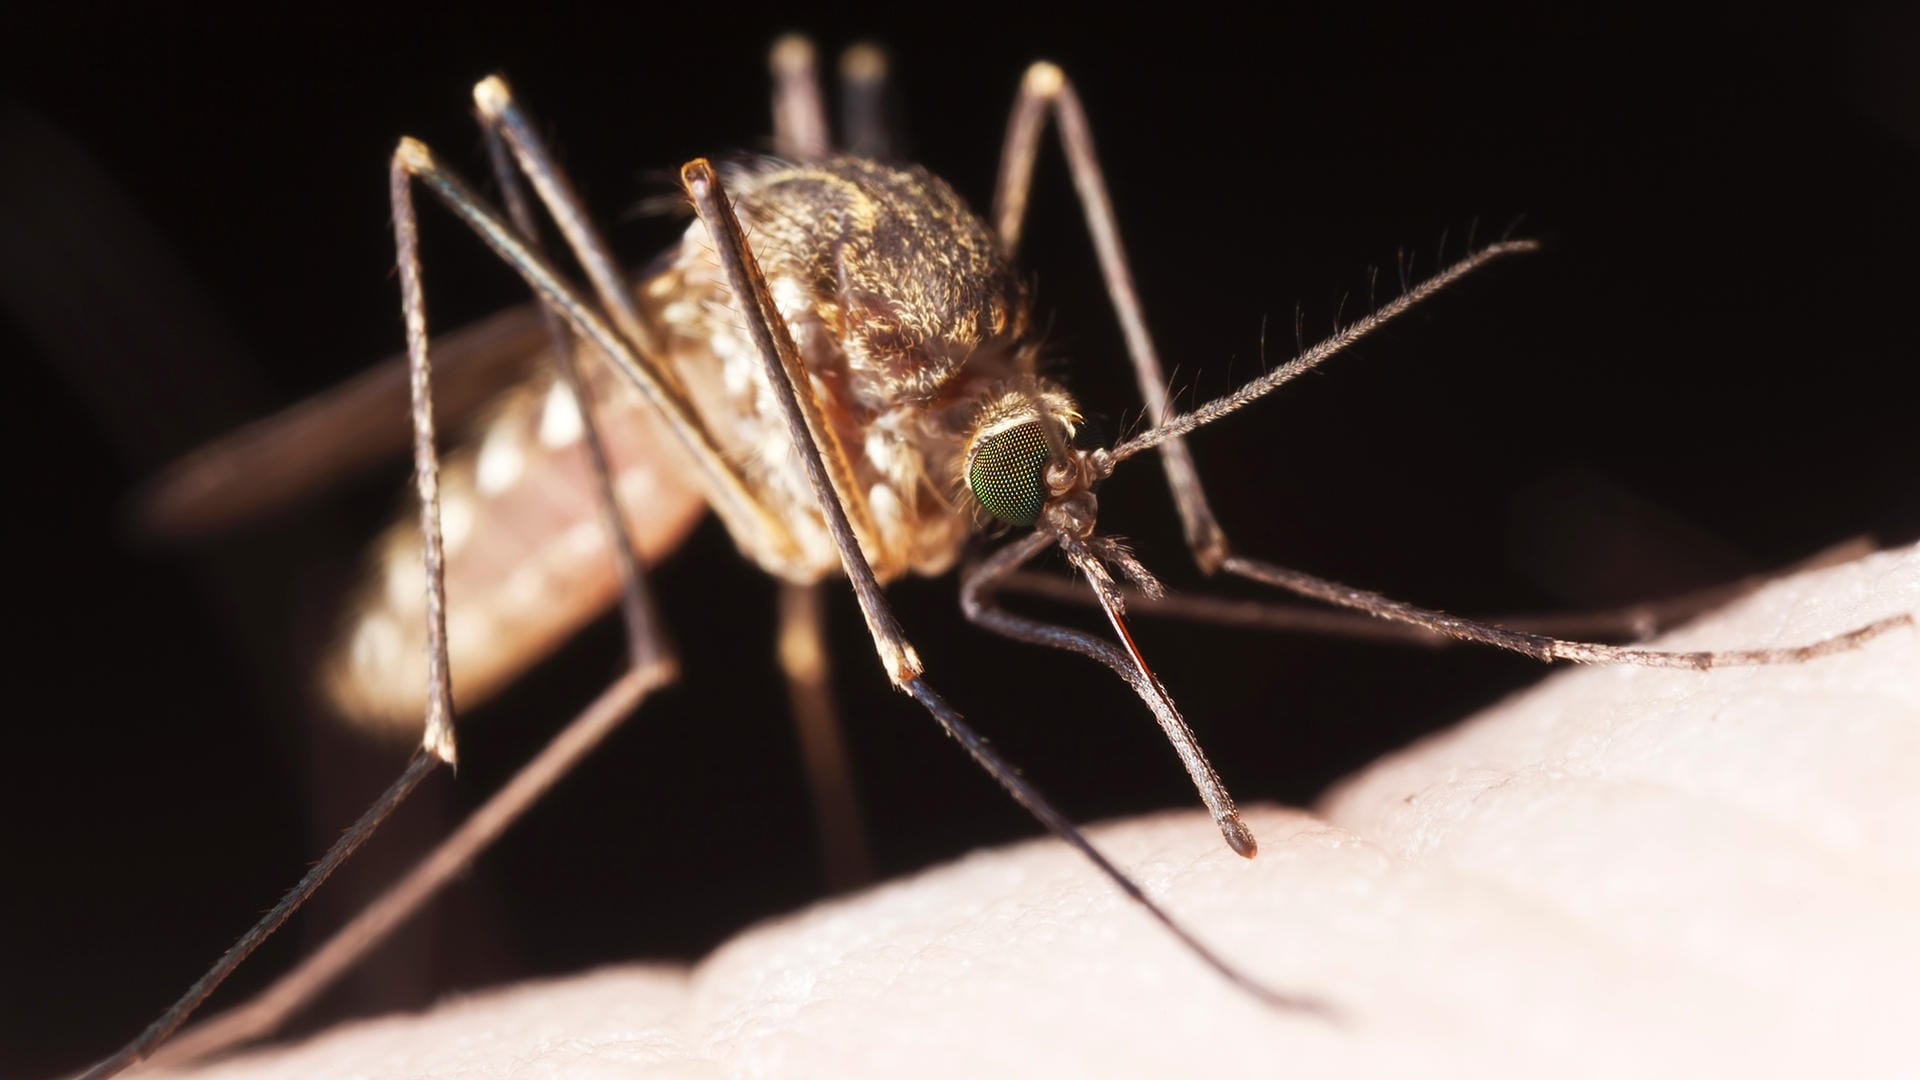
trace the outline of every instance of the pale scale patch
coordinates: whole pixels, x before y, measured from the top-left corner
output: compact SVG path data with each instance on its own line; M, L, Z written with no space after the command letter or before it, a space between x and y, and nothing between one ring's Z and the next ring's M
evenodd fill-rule
M905 509L891 486L882 482L871 485L868 494L869 511L881 535L880 539L887 547L897 549L908 537L905 520Z
M513 486L525 471L526 459L518 427L503 423L493 427L483 441L476 464L476 489L483 496L498 495Z
M450 656L469 658L490 647L493 639L491 633L493 622L489 615L466 605L451 605L446 613L446 633Z
M796 278L784 275L775 278L769 285L776 307L791 328L808 319L812 310L812 299L807 288Z
M552 549L559 553L523 563L514 570L500 588L500 596L505 609L518 612L530 610L545 600L553 585L553 567L554 563L569 564L595 556L602 545L601 526L596 519L577 523L552 542Z
M419 610L425 604L426 576L425 567L418 548L403 544L390 550L384 561L386 599L390 608L400 611Z
M643 509L658 495L659 479L652 468L631 468L624 471L620 478L618 490L622 506Z
M390 664L392 659L402 648L402 634L396 619L385 613L369 613L361 618L353 633L350 646L351 666L357 673L381 670Z
M505 584L500 590L504 604L509 608L516 611L526 610L538 603L542 596L547 575L542 568L534 565L522 565L510 574Z
M604 538L601 524L596 520L579 522L566 531L560 545L566 559L572 561L592 555L602 546Z
M662 310L662 321L670 326L685 326L693 323L701 314L701 307L695 302L686 298L667 303Z
M570 445L580 438L583 430L582 418L572 394L566 384L557 382L549 388L542 410L538 432L540 443L549 449L560 449Z
M723 386L730 396L739 397L754 389L761 374L760 360L757 351L750 351L752 347L738 335L730 331L716 334L710 341L710 349L721 362Z
M472 498L463 493L450 493L442 501L440 517L443 553L450 558L460 549L471 535L476 515Z
M876 572L884 579L899 574L906 556L910 553L914 538L907 517L907 510L891 486L884 481L871 484L867 498L869 512L878 534L874 539L881 550L869 553Z

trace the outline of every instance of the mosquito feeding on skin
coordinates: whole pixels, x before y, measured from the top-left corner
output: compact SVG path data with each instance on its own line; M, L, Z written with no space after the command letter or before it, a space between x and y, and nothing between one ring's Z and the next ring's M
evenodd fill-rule
M1008 533L998 548L960 574L961 608L972 622L1012 639L1077 652L1115 671L1160 725L1230 850L1252 859L1258 846L1221 778L1126 626L1129 605L1154 605L1164 592L1149 569L1099 527L1098 485L1131 458L1157 449L1194 559L1204 572L1245 578L1375 619L1551 660L1689 667L1797 662L1853 646L1909 620L1899 616L1799 647L1669 653L1567 640L1442 614L1237 554L1213 513L1183 438L1299 377L1484 266L1538 249L1534 241L1507 239L1476 249L1231 394L1177 414L1138 300L1082 104L1061 70L1043 62L1028 68L1013 108L990 212L983 219L931 172L893 160L883 116L884 55L858 45L843 64L843 148L833 146L809 44L789 37L773 49L775 158L722 169L696 158L679 175L697 221L637 282L622 269L503 78L485 78L473 91L507 209L499 213L420 142L403 138L391 161L391 194L408 350L419 520L396 526L375 548L373 572L326 667L326 683L344 710L370 724L425 723L421 746L401 777L283 901L139 1039L87 1074L101 1077L149 1056L262 938L280 924L435 766L456 760L455 709L495 692L608 606L619 603L630 642L630 668L431 856L262 997L175 1040L169 1056L203 1055L267 1033L435 892L678 669L645 575L709 507L747 559L783 583L781 656L802 725L830 860L859 872L858 821L832 790L845 771L822 688L818 591L843 576L854 589L883 671L1019 803L1160 923L1203 966L1273 1008L1333 1016L1338 988L1276 988L1290 973L1243 971L1223 941L1202 938L1105 857L947 702L882 590L905 575L943 575L983 532ZM440 461L435 443L433 369L413 200L423 187L531 285L549 327L551 366L501 397L474 441ZM1049 120L1058 132L1146 408L1145 429L1109 447L1090 444L1069 385L1041 367L1031 292L1015 267L1033 171ZM1112 637L1036 620L1001 606L998 594L1031 585L1021 568L1056 546L1077 576L1076 595L1101 609ZM524 176L590 283L580 289L541 252ZM637 446L670 440L666 458Z

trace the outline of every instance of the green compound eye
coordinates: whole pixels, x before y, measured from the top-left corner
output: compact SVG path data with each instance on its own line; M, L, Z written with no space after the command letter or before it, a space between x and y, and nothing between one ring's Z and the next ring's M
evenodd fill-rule
M1034 420L1005 428L982 439L972 453L968 464L967 481L974 496L987 511L1000 520L1016 526L1030 526L1036 521L1045 503L1046 493L1043 471L1050 458L1050 450L1039 420Z

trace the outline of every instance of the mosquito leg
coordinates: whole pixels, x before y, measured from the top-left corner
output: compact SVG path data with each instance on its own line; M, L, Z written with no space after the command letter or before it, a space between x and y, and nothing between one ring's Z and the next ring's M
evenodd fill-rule
M885 50L873 43L862 42L846 48L839 61L841 124L847 152L860 157L886 161L894 156L893 133L887 117L888 58Z
M1457 639L1495 646L1545 661L1563 660L1593 664L1624 664L1704 670L1715 667L1795 663L1856 647L1894 628L1914 625L1911 614L1895 615L1809 644L1787 647L1705 651L1663 651L1568 640L1459 617L1397 601L1373 592L1347 586L1279 566L1230 554L1221 566L1226 572L1331 604L1358 610L1379 618L1410 624Z
M802 463L817 496L888 677L897 688L920 675L923 666L886 601L848 516L847 504L861 502L845 458L822 417L795 343L778 311L717 176L705 158L683 165L681 178L710 234L738 303L753 303L758 309L741 313L769 370L770 385L778 399ZM823 455L822 444L832 447L832 462Z
M294 887L174 1003L131 1042L81 1074L80 1080L103 1080L151 1057L232 972L307 901L331 875L357 849L441 761L422 749L416 750L400 778L337 840Z
M1233 800L1187 724L1152 674L1140 671L1126 653L1103 639L1077 630L1016 615L994 603L993 594L1006 578L1053 542L1052 536L1037 532L1005 546L963 575L961 591L962 610L969 620L1009 639L1075 652L1105 664L1129 684L1153 712L1207 807L1235 852L1250 858L1256 851L1255 839L1241 822Z
M1273 1006L1325 1011L1318 1002L1273 992L1204 945L1145 893L1141 887L1090 844L1080 831L989 747L921 676L922 665L879 587L857 539L816 433L821 428L806 406L817 412L797 348L779 314L717 175L703 158L684 165L681 178L710 234L738 305L752 305L743 313L792 440L861 606L884 669L894 685L915 699L1010 795L1060 838L1080 851L1125 894L1140 904L1199 959L1227 979Z
M819 585L798 585L780 583L777 654L787 685L823 852L828 887L838 893L868 882L873 876L871 855L854 786L852 770L829 679L822 590Z
M874 867L852 788L852 774L829 683L820 601L816 587L780 584L780 662L801 740L801 748L831 890L840 891L873 879ZM774 151L796 161L825 159L831 150L826 114L814 65L814 46L804 35L788 35L775 42L767 62L774 76ZM879 73L885 73L885 56L879 54Z
M1319 999L1277 991L1247 974L1202 942L1145 892L1143 888L1088 841L1079 829L1022 777L1019 770L995 753L988 742L966 724L963 718L921 678L910 681L905 690L931 714L949 736L959 742L968 753L1010 796L1059 838L1080 852L1125 895L1143 907L1145 911L1196 957L1223 978L1271 1007L1316 1014L1331 1020L1339 1020L1340 1012Z
M155 1055L156 1062L174 1064L205 1057L267 1035L336 980L442 889L640 706L650 693L672 681L673 671L666 666L633 669L621 676L553 738L541 751L405 876L385 891L309 957L247 1003L187 1031Z
M1211 625L1280 632L1292 632L1421 646L1443 646L1451 640L1416 627L1389 623L1360 614L1304 604L1277 603L1240 598L1168 593L1156 599L1134 586L1120 586L1128 613ZM984 605L988 597L1002 593L1022 594L1077 607L1100 607L1084 581L1056 574L1015 568L991 575L991 579L974 586ZM963 597L981 567L977 565L963 572ZM989 610L1003 614L997 605L988 605Z
M1053 117L1102 270L1106 288L1123 329L1127 350L1152 423L1163 425L1172 414L1167 378L1146 324L1084 110L1064 73L1053 63L1038 62L1027 69L1008 124L993 202L992 221L1005 255L1012 260L1019 245L1039 143L1049 114ZM1187 543L1203 573L1213 573L1226 555L1222 531L1208 503L1188 449L1177 436L1160 442L1162 462L1182 521Z
M649 606L635 564L633 667L473 816L411 872L340 931L327 945L249 1004L194 1031L171 1046L165 1056L176 1060L217 1051L269 1031L331 982L461 870L630 713L649 692L675 677L673 661ZM138 1041L87 1075L104 1077L150 1054L252 949L295 910L338 863L365 839L419 781L436 759L453 763L452 705L444 629L444 559L440 537L430 368L412 183L418 174L425 148L404 141L391 166L391 196L412 378L416 464L429 593L430 693L423 749L394 788L349 831L315 870ZM572 319L582 305L571 294L538 288L543 300ZM495 218L492 223L503 239L509 230Z
M1430 647L1454 645L1458 640L1414 624L1386 621L1361 612L1301 604L1281 604L1235 597L1168 594L1156 598L1130 585L1122 588L1129 613L1223 626ZM1677 595L1602 610L1489 616L1481 620L1513 630L1564 637L1643 639L1752 592L1781 576L1851 561L1873 551L1873 545L1862 538L1841 543L1784 568ZM1025 594L1080 607L1099 606L1082 582L1063 576L1019 569L1000 577L993 591Z
M546 147L502 77L493 74L475 85L473 95L480 124L503 139L580 263L602 305L627 341L644 357L657 358L665 355L655 332L640 311L632 288L600 231L593 224L571 181Z
M426 312L418 247L418 226L409 182L397 162L390 170L390 193L409 362L412 430L414 438L415 475L427 586L428 699L422 748L450 766L457 764L445 618L445 563L438 490L439 464L433 418Z
M1207 595L1166 594L1156 598L1133 586L1121 587L1129 613L1213 625L1426 647L1446 647L1458 641L1416 625L1384 621L1362 613L1316 606ZM1516 630L1600 638L1641 639L1749 591L1752 585L1746 583L1718 586L1671 598L1604 610L1538 615L1491 616L1484 620ZM1021 570L1003 576L994 591L1025 594L1080 607L1099 607L1083 583L1060 575Z
M544 258L527 247L514 227L499 217L457 174L440 166L426 145L410 138L401 140L394 159L410 178L423 184L565 319L572 331L604 352L618 370L648 401L690 453L709 503L734 534L764 536L790 549L794 543L784 524L756 500L736 466L724 456L675 380L653 356L638 350Z
M811 40L801 34L789 34L778 39L770 50L769 66L773 81L774 144L777 155L792 161L818 160L831 154L832 144L816 69L815 50Z
M326 853L319 862L204 975L135 1040L85 1073L86 1078L107 1077L149 1057L262 942L283 924L356 849L383 823L438 763L454 764L457 758L445 628L444 551L440 526L438 488L439 461L435 443L426 317L418 249L418 233L409 180L396 161L390 175L397 263L401 282L409 362L410 405L414 440L415 468L427 586L428 696L422 744L399 778Z
M674 663L670 642L662 631L617 494L613 470L601 433L592 393L579 368L571 336L560 313L549 303L540 303L540 312L549 337L552 363L571 394L582 422L581 435L594 474L596 503L609 540L621 589L621 611L627 637L631 667L641 668ZM482 123L490 164L510 217L529 249L544 256L537 226L518 173L514 169L500 124Z

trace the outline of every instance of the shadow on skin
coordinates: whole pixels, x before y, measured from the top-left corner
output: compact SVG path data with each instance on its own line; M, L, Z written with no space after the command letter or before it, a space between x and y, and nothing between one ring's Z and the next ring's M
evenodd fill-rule
M1269 1012L1211 974L1061 844L1044 839L995 850L753 928L692 968L630 965L455 999L429 1013L351 1024L292 1047L236 1058L194 1076L246 1077L1203 1075L1853 1075L1888 1072L1908 1058L1912 975L1920 960L1920 632L1908 627L1851 652L1792 667L1687 672L1626 668L1568 670L1445 733L1382 760L1329 795L1313 814L1257 807L1247 815L1263 846L1251 863L1224 851L1204 813L1168 813L1093 827L1091 836L1204 938L1260 979L1333 1002L1344 1023ZM1786 579L1658 643L1671 649L1791 644L1920 607L1920 547Z

